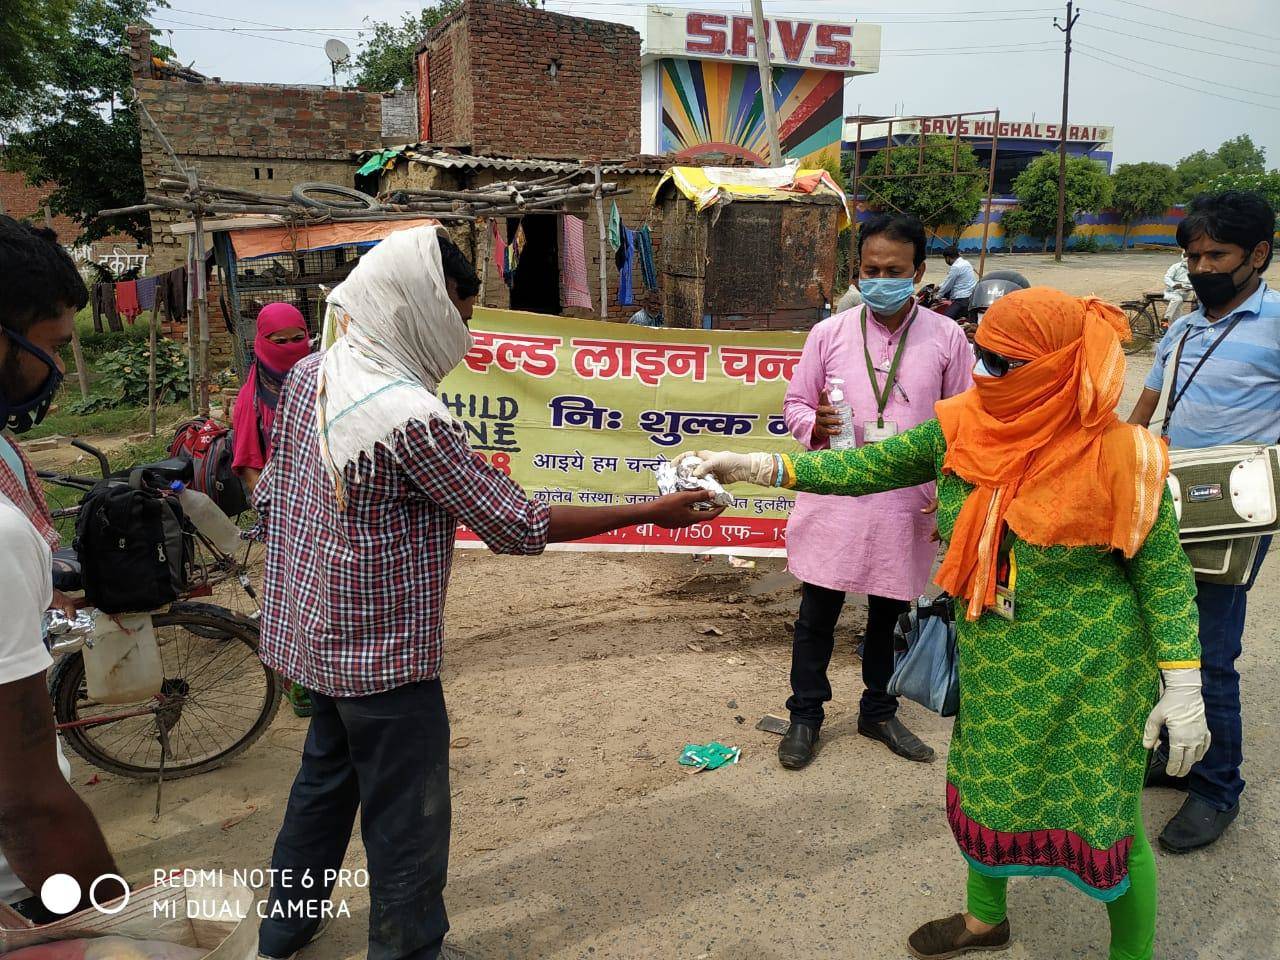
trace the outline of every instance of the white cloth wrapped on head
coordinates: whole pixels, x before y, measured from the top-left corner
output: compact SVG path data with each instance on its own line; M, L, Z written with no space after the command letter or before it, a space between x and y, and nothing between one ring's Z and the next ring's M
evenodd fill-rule
M696 455L689 453L678 457L675 461L663 462L655 470L659 492L664 495L680 491L701 490L709 491L713 495L711 500L695 504L694 509L710 510L716 506L727 507L733 505L733 498L712 475L700 478L693 476L693 471L703 463Z

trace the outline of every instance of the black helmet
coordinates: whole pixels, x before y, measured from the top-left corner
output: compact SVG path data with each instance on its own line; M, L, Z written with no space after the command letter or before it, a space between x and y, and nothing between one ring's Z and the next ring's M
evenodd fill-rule
M970 297L968 311L971 317L984 313L999 299L1007 294L1017 290L1026 289L1032 284L1022 275L1012 270L1001 270L986 274L975 287Z

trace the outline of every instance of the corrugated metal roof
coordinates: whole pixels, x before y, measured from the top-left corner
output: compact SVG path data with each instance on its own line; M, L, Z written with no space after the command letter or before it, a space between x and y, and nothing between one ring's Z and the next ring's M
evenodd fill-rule
M411 161L443 169L486 170L521 173L541 173L545 174L568 173L578 170L588 172L592 167L578 162L534 159L521 159L479 156L442 151L420 151L409 147L403 155ZM602 173L648 174L661 174L666 167L616 163L607 163L602 166Z

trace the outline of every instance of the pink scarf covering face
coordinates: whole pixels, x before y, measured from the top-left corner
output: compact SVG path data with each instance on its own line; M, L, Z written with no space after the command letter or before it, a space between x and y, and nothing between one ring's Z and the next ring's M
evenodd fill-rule
M276 403L282 383L292 367L311 351L307 340L279 345L268 339L270 335L292 328L307 330L305 319L295 307L286 303L272 303L263 308L258 317L254 349L255 360L237 399L233 416L234 440L234 467L261 469L269 454L269 441L274 420Z

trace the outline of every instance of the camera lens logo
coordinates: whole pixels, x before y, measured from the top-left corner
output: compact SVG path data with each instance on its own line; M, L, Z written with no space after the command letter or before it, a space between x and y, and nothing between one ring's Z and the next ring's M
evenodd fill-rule
M53 914L66 915L74 911L83 898L81 884L73 877L64 873L50 875L41 886L40 899L43 906ZM89 900L94 909L103 914L112 915L119 913L128 905L132 893L124 878L117 874L105 874L95 878L89 888ZM103 905L99 898L99 891L104 881L111 881L123 891L123 896L118 904L108 907ZM102 892L118 896L117 888L109 885Z

